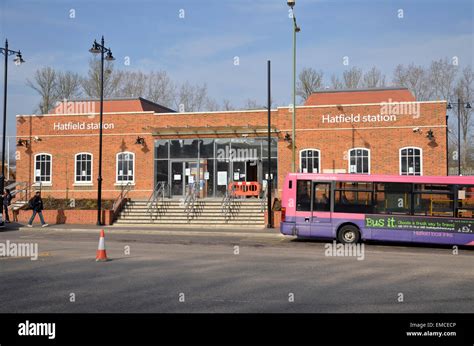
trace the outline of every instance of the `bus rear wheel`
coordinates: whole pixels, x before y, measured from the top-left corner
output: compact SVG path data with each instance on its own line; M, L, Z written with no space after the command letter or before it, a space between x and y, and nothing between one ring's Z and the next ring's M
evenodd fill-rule
M339 230L338 234L338 238L339 242L346 244L355 244L359 242L360 240L360 232L358 228L356 226L352 225L345 225Z

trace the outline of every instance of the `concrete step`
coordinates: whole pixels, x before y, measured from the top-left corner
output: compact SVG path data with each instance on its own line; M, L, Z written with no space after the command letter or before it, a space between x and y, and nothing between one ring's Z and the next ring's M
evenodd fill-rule
M143 200L128 201L120 213L118 219L114 224L141 224L188 225L192 224L201 225L232 225L236 226L240 225L260 227L264 227L264 214L261 209L262 205L260 200L236 200L231 204L232 213L226 217L222 210L222 200L197 200L195 206L195 211L188 214L184 209L183 202L178 200L165 200L163 204L157 203L150 206L150 202Z
M263 218L258 217L252 218L247 218L231 217L227 218L223 217L217 218L205 218L197 217L191 218L190 216L189 220L199 220L209 222L219 221L220 222L228 220L241 221L263 222ZM169 221L178 220L183 220L187 221L189 219L187 218L182 218L184 217L179 218L171 217L146 217L133 216L129 217L121 217L120 220L140 220L144 221L151 220L171 220Z
M212 222L197 220L190 220L189 222L185 220L173 221L151 220L147 221L137 220L118 220L114 225L141 224L151 224L174 225L185 225L189 224L200 225L206 226L204 225L232 225L236 226L240 225L251 226L255 226L264 227L264 222L249 222L235 221L231 220L227 222Z

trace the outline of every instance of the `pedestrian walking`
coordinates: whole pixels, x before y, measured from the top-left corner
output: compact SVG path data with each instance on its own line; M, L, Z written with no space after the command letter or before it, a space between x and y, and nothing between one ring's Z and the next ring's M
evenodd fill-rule
M11 205L11 201L13 197L9 189L5 189L3 196L3 208L5 216L5 221L6 223L10 223L9 215L8 210L9 206Z
M32 224L36 215L37 214L38 214L42 225L42 227L47 227L48 225L44 220L42 212L43 208L43 201L41 197L41 192L37 191L34 197L29 201L29 205L33 212L28 224L28 227L32 227Z

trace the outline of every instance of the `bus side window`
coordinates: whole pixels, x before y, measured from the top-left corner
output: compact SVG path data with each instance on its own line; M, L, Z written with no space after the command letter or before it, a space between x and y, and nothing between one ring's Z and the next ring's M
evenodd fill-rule
M290 180L289 179L289 185L288 187L291 191L292 188L292 184L293 186L292 182L294 181Z
M296 211L310 211L311 209L311 181L309 180L298 180L297 183L296 206Z
M314 192L313 211L330 211L330 184L328 183L314 183Z
M462 218L474 218L474 186L460 186L458 190L458 200L457 217Z

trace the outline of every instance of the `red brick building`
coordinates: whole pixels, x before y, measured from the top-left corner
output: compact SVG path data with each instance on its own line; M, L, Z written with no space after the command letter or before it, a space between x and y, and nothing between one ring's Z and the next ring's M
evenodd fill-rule
M264 181L267 170L267 110L253 110L180 113L141 98L136 99L105 100L103 122L103 198L115 198L124 184L131 183L131 198L148 198L158 180L168 182L172 196L181 196L186 185L193 182L199 184L201 197L221 197L230 181ZM349 91L322 91L311 95L304 106L298 106L296 110L296 139L291 138L292 110L287 107L272 108L272 169L279 191L285 175L291 170L291 141L295 140L297 156L296 165L298 171L313 172L425 175L446 175L446 101L417 102L407 89L386 88ZM96 198L99 148L99 108L98 101L87 101L64 102L48 115L17 115L17 181L40 184L44 194L60 198Z

